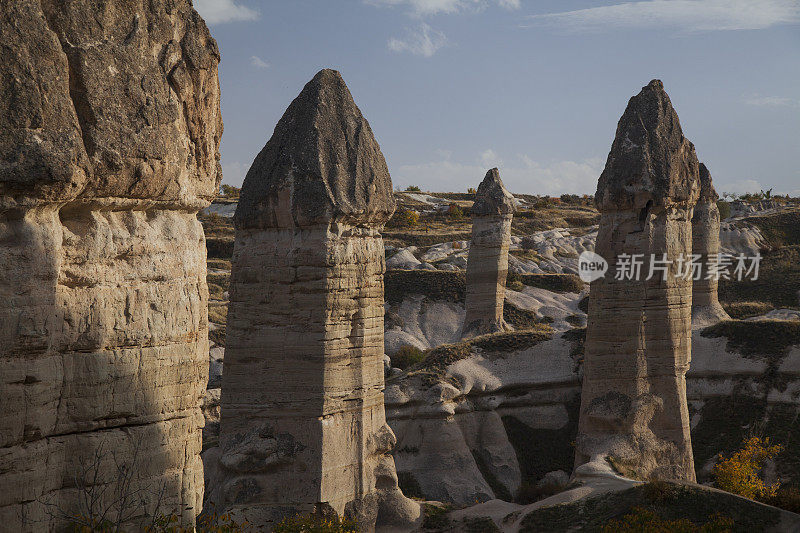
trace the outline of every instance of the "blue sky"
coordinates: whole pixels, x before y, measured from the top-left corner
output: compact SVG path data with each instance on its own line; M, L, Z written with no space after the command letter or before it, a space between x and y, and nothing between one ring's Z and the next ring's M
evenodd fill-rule
M396 186L416 185L430 191L463 191L478 184L488 168L499 166L501 177L512 192L542 194L593 193L610 147L618 120L630 98L654 77L662 80L679 115L684 132L712 173L718 191L743 192L774 187L775 192L800 194L800 0L650 0L634 2L551 0L293 0L260 2L249 0L195 0L194 4L207 21L221 51L222 110L225 129L221 147L224 183L239 185L258 151L266 143L285 108L320 68L339 69L377 137Z

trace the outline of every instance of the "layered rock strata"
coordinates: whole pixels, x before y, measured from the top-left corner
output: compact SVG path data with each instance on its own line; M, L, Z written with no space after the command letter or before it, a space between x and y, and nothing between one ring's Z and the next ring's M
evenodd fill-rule
M203 502L200 399L207 379L207 299L204 234L195 212L211 203L220 181L218 145L222 131L217 70L219 52L204 23L188 1L114 2L99 10L93 2L18 1L4 6L0 18L0 172L0 518L0 529L11 531L61 530L69 516L98 517L107 509L106 519L132 529L145 515L174 513L191 525ZM127 505L113 503L126 494Z
M385 420L383 401L383 301L384 245L379 231L395 209L387 166L371 130L338 72L323 69L308 83L286 111L247 174L234 220L236 229L221 406L220 457L214 500L235 514L262 526L295 514L326 510L356 518L365 530L373 529L377 518L386 523L417 519L420 507L400 494L390 452L396 440Z
M718 280L716 267L719 263L720 243L720 214L716 203L719 197L713 186L711 175L704 164L699 163L700 194L698 201L694 208L692 220L692 250L700 267L693 281L692 300L692 323L694 327L704 327L730 318L721 305L718 299Z
M504 187L496 167L487 172L477 191L475 201L472 207L472 235L466 273L466 313L462 330L462 338L467 338L482 334L506 330L508 327L503 319L503 306L508 265L508 252L511 240L511 226L514 209L514 197Z
M679 275L679 256L688 257L692 249L692 209L699 196L699 166L693 145L683 136L677 115L660 81L655 79L630 101L621 119L594 199L601 215L595 252L609 261L609 273L591 284L579 431L576 447L576 474L607 469L609 463L624 476L642 479L657 477L694 481L695 477L690 436L685 377L691 359L691 278Z

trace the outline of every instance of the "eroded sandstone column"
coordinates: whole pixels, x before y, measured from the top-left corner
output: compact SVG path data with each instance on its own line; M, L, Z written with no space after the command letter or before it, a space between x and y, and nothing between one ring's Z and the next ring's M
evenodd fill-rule
M720 214L716 203L719 197L713 186L711 175L704 164L699 163L700 195L693 214L692 225L693 254L700 256L696 259L701 266L699 279L693 280L692 305L692 321L693 327L704 327L730 318L721 305L718 299L718 280L713 276L706 279L709 272L709 262L717 263L720 246Z
M107 3L24 0L4 4L0 17L0 216L0 525L7 531L45 531L63 528L65 515L88 513L84 501L93 495L95 519L116 497L121 467L133 473L122 521L129 530L144 514L176 512L188 525L201 509L203 490L200 399L207 379L207 297L204 234L195 214L213 199L220 181L218 145L222 131L217 70L219 52L204 23L187 0ZM113 504L105 518L115 523L119 515ZM161 507L155 505L162 488Z
M511 237L511 225L514 208L514 198L504 187L497 168L490 169L478 188L472 210L472 233L466 275L466 296L465 301L466 313L462 333L462 338L506 330L508 327L503 319L503 308L508 267L508 253Z
M374 526L379 509L385 521L420 510L399 492L390 451L396 439L385 421L383 401L383 299L384 247L379 231L395 209L390 176L377 142L338 72L323 69L308 83L286 111L247 174L234 220L236 228L221 405L220 474L215 501L260 527L294 514L326 508L358 519L367 531Z
M693 145L683 136L677 115L660 81L655 79L630 101L620 120L606 166L600 178L595 200L602 216L595 251L609 262L609 272L591 285L579 430L576 446L576 466L592 463L575 471L577 476L611 466L625 476L643 479L654 477L695 480L686 398L685 375L690 363L691 279L676 277L678 262L668 263L667 273L656 269L648 281L651 254L674 261L692 251L692 209L699 195L698 163ZM627 261L625 255L642 255L641 275L632 279L616 279L617 270Z

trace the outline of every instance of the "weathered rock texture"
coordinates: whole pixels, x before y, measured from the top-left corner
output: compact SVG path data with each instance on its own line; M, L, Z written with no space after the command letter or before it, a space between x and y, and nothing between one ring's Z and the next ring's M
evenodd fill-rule
M708 267L709 263L718 264L718 255L720 251L720 214L716 203L719 197L713 186L711 175L704 164L699 163L700 194L692 219L692 253L698 256L695 260L701 265L699 278L693 279L692 302L692 321L693 327L704 327L730 318L721 305L718 299L718 281L715 276L707 276L710 270L713 275L714 269Z
M685 376L691 358L691 279L677 277L678 257L687 257L692 249L692 209L699 195L698 162L693 145L683 136L677 115L660 81L654 80L630 101L620 121L595 197L601 218L595 251L609 262L609 272L591 285L582 396L576 454L576 467L588 462L607 468L606 459L623 475L644 479L652 476L686 480L695 480L687 409ZM638 279L615 279L623 254L643 254L642 272ZM672 260L667 272L658 271L648 280L651 253Z
M472 236L467 267L466 314L461 337L466 338L486 333L501 331L508 328L503 319L503 306L508 265L508 254L511 238L511 225L514 208L514 198L504 187L496 167L487 172L477 191L475 201L472 207Z
M373 528L379 511L384 522L418 517L420 507L400 494L390 452L396 439L385 421L383 402L383 299L384 247L379 231L395 209L390 176L376 140L338 72L326 69L317 74L290 105L246 176L234 221L236 228L221 405L220 472L213 500L259 526L321 506L358 519L366 529Z
M217 71L219 52L203 21L186 0L107 3L21 0L4 4L0 17L0 283L0 529L7 531L43 531L63 526L62 514L83 513L82 499L105 490L94 511L111 503L122 465L133 471L128 522L154 510L157 493L164 487L160 513L176 512L188 524L200 510L203 495L200 400L207 377L207 298L204 235L194 213L212 200L220 182L218 146L222 129ZM106 518L117 520L114 507Z

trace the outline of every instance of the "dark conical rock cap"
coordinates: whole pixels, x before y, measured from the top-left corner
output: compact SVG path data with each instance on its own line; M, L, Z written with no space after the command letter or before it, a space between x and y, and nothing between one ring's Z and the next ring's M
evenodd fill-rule
M605 168L599 179L595 202L600 211L643 209L651 200L654 207L676 204L692 205L697 201L699 190L699 165L693 144L683 136L678 117L660 80L653 80L637 95L631 98L619 122Z
M711 175L706 166L702 162L699 165L700 193L698 202L710 203L719 200L719 196L714 188Z
M472 215L476 216L499 215L514 213L514 197L504 186L499 176L499 172L497 168L493 168L488 171L479 186L476 195L475 201L471 209Z
M281 228L304 227L336 220L357 224L384 224L395 210L391 180L384 157L367 121L362 115L339 72L325 68L315 76L289 106L275 128L273 135L255 159L245 178L234 220L238 228Z

